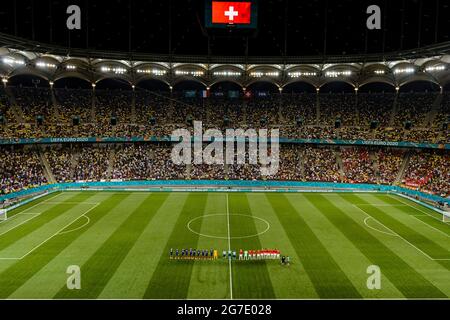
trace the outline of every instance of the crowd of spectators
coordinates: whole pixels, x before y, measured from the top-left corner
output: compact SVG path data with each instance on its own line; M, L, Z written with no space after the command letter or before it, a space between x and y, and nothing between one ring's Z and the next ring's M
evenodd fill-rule
M55 88L54 91L56 100L58 105L59 117L59 123L62 123L66 125L70 125L73 123L73 119L77 117L79 118L80 124L86 124L94 122L92 103L92 90L86 89L77 89L59 88Z
M384 184L390 184L394 183L401 169L402 164L404 159L405 153L403 150L395 149L386 149L382 148L377 154L378 169L378 173L379 183Z
M116 119L117 123L132 123L132 92L127 90L95 90L95 119L98 124L103 125L110 125L112 117Z
M393 105L395 98L395 93L358 93L358 122L359 126L369 127L373 120L377 123L378 127L385 127L389 126L390 119L392 114Z
M77 152L78 156L77 163L74 169L73 180L77 181L81 180L85 181L98 180L103 180L108 178L108 171L110 159L110 154L111 150L106 146L86 146L80 147L80 151Z
M22 148L2 148L0 154L0 181L1 189L0 194L5 194L42 185L47 183L47 179L45 175L37 152L30 148Z
M436 194L446 197L450 196L450 154L439 154L435 153L435 154L430 165L432 166L432 175L430 180L426 187L426 189Z
M415 127L422 127L427 126L426 120L427 116L431 109L434 101L436 97L436 93L420 92L422 93L414 92L410 92L408 93L400 93L397 100L397 110L394 117L394 121L393 125L397 127L403 127L406 122L410 122Z
M107 144L85 145L69 144L42 147L43 156L48 162L50 174L58 182L113 180L170 180L177 179L208 180L260 180L305 181L392 184L396 183L403 166L407 164L402 182L405 186L419 189L446 196L450 196L450 153L443 151L415 151L391 148L340 147L304 145L282 145L280 149L279 170L272 176L262 176L260 164L249 164L247 152L245 164L211 165L205 164L175 165L171 159L172 145L167 143L126 143L124 144ZM13 148L4 146L0 155L0 171L2 194L44 184L48 182L44 167L39 157L39 151L35 148L17 146Z
M13 87L12 91L15 97L16 104L22 109L25 123L36 123L39 116L42 117L42 123L49 124L54 124L58 122L58 116L53 108L50 88L41 87Z
M45 151L45 156L49 164L56 182L69 182L73 179L72 175L73 169L72 161L73 155L70 149L62 148L56 148L48 147Z
M357 103L356 95L348 93L328 93L326 94L319 94L320 108L320 114L319 123L325 125L330 126L334 126L336 121L339 120L342 126L353 126L357 125L358 114Z
M144 180L150 177L152 166L151 149L149 145L141 145L127 144L116 148L115 151L114 166L112 172L112 179L121 179Z
M180 94L156 93L143 90L101 90L57 88L23 87L9 87L8 95L4 88L0 88L0 114L4 120L0 125L0 138L87 137L133 137L168 136L177 128L192 129L192 120L202 120L205 128L255 128L280 129L280 136L285 138L402 141L437 143L450 143L450 131L442 126L450 120L450 93L443 94L441 106L431 112L437 93L400 93L394 109L395 93L326 94L306 93L300 94L288 93L249 98L241 97L232 99L218 96L188 98ZM395 182L408 152L388 148L372 149L351 147L340 150L330 147L281 145L279 170L274 176L262 177L259 165L248 164L214 165L194 164L189 166L173 164L170 157L171 145L155 143L93 146L49 147L44 152L56 182L83 180L121 179L178 179L283 180L344 182L358 182L391 184ZM1 164L2 194L47 182L37 151L25 148L11 149L2 147ZM432 152L413 153L405 172L403 184L443 194L449 194L449 155ZM406 121L411 121L412 129L403 128ZM81 124L73 125L73 118L79 118ZM12 110L11 101L15 101L16 115ZM114 116L118 124L110 123ZM342 125L334 126L338 118ZM377 128L370 128L374 121ZM42 123L36 120L42 116Z
M351 147L347 148L343 148L341 154L345 176L344 181L350 183L377 183L377 177L375 172L374 159L367 148L358 148Z
M446 196L450 196L450 169L449 165L450 161L450 154L440 151L416 151L410 158L403 182L407 186L435 193L441 195Z
M9 99L6 93L4 88L0 86L0 115L2 118L0 121L0 125L3 125L14 121L14 116L10 107Z
M305 146L301 151L301 157L304 169L304 180L309 181L338 182L342 181L341 174L337 160L335 152L333 149L326 147L321 147Z
M233 99L222 97L196 98L186 98L181 94L174 93L170 98L168 94L139 90L134 91L120 90L99 90L58 88L52 89L56 98L52 100L52 91L48 88L10 87L16 102L23 115L23 123L17 123L3 88L0 92L0 114L7 115L7 122L0 126L0 137L5 138L76 137L97 136L136 136L169 135L174 128L192 127L192 120L202 120L205 127L224 128L279 128L282 137L291 138L320 139L341 139L350 140L359 139L443 143L449 142L450 130L442 130L450 112L450 94L444 94L441 107L435 116L431 126L425 122L434 118L429 115L436 93L399 93L395 114L393 108L395 94L387 93L334 94L292 93L270 95L266 97L240 98ZM407 130L403 127L406 121L412 121L412 128ZM73 120L78 116L80 121L80 125L73 125ZM341 120L340 127L334 127L337 119ZM117 125L111 123L111 117L116 117ZM37 122L37 116L42 116L42 123ZM376 128L370 128L371 123L375 122Z

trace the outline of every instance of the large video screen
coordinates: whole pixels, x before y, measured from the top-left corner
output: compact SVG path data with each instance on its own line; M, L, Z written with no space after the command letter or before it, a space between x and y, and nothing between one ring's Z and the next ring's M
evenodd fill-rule
M257 1L215 1L207 0L205 7L205 25L209 28L224 28L228 27L245 28L256 28L257 24Z

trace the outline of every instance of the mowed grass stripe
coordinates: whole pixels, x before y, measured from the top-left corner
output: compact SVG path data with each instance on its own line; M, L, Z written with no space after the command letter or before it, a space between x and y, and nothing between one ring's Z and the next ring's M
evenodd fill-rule
M300 215L296 208L294 208L288 200L285 195L275 194L265 194L274 211L277 212L278 218L285 230L290 240L292 245L300 258L307 274L313 284L316 291L320 298L361 298L360 294L349 279L323 245L308 225Z
M126 193L112 194L99 205L87 214L90 219L90 224L76 232L61 234L53 238L45 243L32 253L3 271L0 275L0 298L6 298L21 286L37 272L43 268L47 263L53 259L73 241L83 235L83 233L91 227L100 219L107 214L113 208L130 195Z
M233 288L233 298L249 299L250 298L260 299L275 298L275 295L270 276L267 268L266 261L262 260L260 261L238 261L232 262ZM247 196L245 193L231 193L227 196L229 201L231 250L235 250L238 255L239 249L248 249L257 250L262 249L261 243L258 236L240 239L233 239L233 235L240 236L256 235L258 233L254 219L232 214L252 215Z
M291 262L289 266L282 266L279 259L267 261L267 268L271 279L275 294L277 298L290 299L319 298L308 276L304 271L304 267L302 262L292 245L283 227L279 221L276 213L272 208L265 194L261 193L248 194L249 204L251 209L255 216L264 219L269 223L270 227L266 232L259 235L260 242L263 248L268 248L281 249L281 254L291 257ZM257 231L261 232L265 230L260 227ZM307 201L302 201L301 204Z
M81 290L70 290L64 285L54 298L96 298L106 285L130 250L153 217L168 197L168 193L155 193L148 196L115 231L91 257L81 268L83 284Z
M183 248L197 248L199 235L191 232L187 229L187 223L194 218L203 215L205 208L208 195L201 193L190 193L182 209L182 211L168 239L166 246L144 294L143 298L148 299L162 298L171 299L182 299L187 298L194 261L190 260L186 261L178 260L170 260L168 255L171 248L181 250Z
M164 255L168 255L168 253L164 252L167 239L176 223L177 220L188 195L187 193L172 192L144 230L135 244L129 251L127 255L120 265L111 279L97 298L102 299L141 299L146 291L147 286L160 259Z
M366 283L368 278L367 267L372 265L371 261L341 232L315 207L305 198L304 194L286 194L286 197L294 207L300 208L302 217L336 262L362 296L364 298L405 298L387 278L383 278L383 290L369 290ZM357 219L361 219L360 213L356 212ZM343 199L337 199L340 200L345 203Z
M304 195L312 204L318 208L323 215L355 245L373 264L379 266L383 275L387 277L406 298L421 298L425 297L442 298L447 296L412 267L403 260L381 242L360 224L351 219L339 208L325 196L314 194ZM352 195L338 195L352 205L362 200Z
M28 281L9 296L9 299L23 298L28 299L43 299L52 298L61 288L66 282L69 275L66 273L68 265L73 265L82 266L103 244L141 203L147 198L148 194L140 193L133 193L123 201L113 208L90 228L80 237L76 239L50 261L40 270L33 275ZM109 192L100 192L88 201L99 203L111 196ZM81 229L75 230L70 232L79 232ZM86 219L79 219L84 221Z
M85 201L94 195L90 193L85 193L77 194L67 199L70 203L61 202L61 204L53 205L49 208L45 210L38 216L18 226L12 230L0 236L0 251L13 244L22 238L28 235L37 230L51 221L62 214L77 206L76 202L77 203Z
M195 224L191 224L191 228L199 233L213 237L203 236L199 236L198 247L201 249L209 249L211 248L219 250L219 259L214 261L195 261L192 272L188 295L188 299L230 299L229 280L229 267L228 262L224 259L220 259L222 251L228 248L228 239L216 238L214 236L219 237L227 237L227 220L225 208L226 204L226 198L220 193L208 193L207 203L205 209L205 214L201 222L201 228L197 229Z
M368 205L362 206L356 205L362 210L386 226L407 241L421 250L431 258L434 259L450 259L450 254L449 250L444 248L433 241L429 238L417 232L377 207ZM369 203L362 198L356 195L344 195L342 196L352 200L357 203ZM448 270L450 270L450 260L441 260L436 261ZM411 208L401 206L396 208L406 213L411 212ZM392 204L392 198L386 197L381 197L380 199L387 203ZM418 254L422 254L419 251Z

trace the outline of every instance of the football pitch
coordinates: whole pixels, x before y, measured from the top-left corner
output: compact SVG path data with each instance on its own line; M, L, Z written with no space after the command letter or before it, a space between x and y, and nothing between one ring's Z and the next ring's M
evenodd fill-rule
M394 195L370 193L246 193L75 191L50 194L10 212L7 220L0 223L0 298L119 299L325 299L404 298L450 298L450 224L444 222L439 214L410 200ZM282 265L279 260L261 260L241 261L222 258L222 250L257 249L277 249L291 258L291 265ZM169 259L170 248L218 249L219 260L191 260ZM78 266L80 270L81 289L68 289L69 266ZM380 268L380 288L368 287L368 280L372 275L373 265Z

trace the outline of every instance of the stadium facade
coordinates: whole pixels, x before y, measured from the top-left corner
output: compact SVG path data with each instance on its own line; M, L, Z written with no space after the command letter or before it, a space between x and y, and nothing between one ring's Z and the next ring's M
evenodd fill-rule
M322 86L330 82L341 81L352 85L356 90L365 85L379 82L389 84L398 90L405 84L416 81L429 81L439 86L442 93L444 86L450 82L450 43L430 46L420 49L384 54L314 57L278 57L184 56L116 53L63 48L40 44L5 35L0 35L0 62L0 74L5 84L10 77L26 74L42 77L51 84L63 78L76 77L85 80L93 85L106 78L123 79L133 87L143 80L151 79L165 82L170 90L178 83L187 80L194 81L202 84L206 90L218 83L228 81L236 83L244 90L253 83L262 81L274 84L281 92L285 86L297 82L309 83L319 91Z

